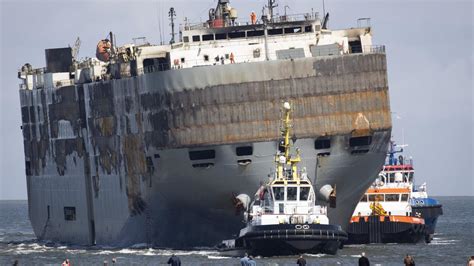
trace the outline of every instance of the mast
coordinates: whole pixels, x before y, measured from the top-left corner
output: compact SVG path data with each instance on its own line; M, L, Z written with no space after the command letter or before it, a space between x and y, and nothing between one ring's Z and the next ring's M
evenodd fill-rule
M171 23L171 35L172 37L170 41L170 44L174 44L175 42L175 29L174 18L176 15L176 13L174 7L171 7L169 11L169 15Z
M273 22L273 15L274 17L273 9L279 6L275 4L276 0L268 0L268 6L269 16L269 20L272 24Z
M298 148L294 157L291 153L291 149L292 145L291 140L291 107L290 103L286 102L283 105L284 112L283 121L282 136L284 137L283 144L284 149L283 154L279 154L276 159L277 163L277 179L285 179L299 181L300 177L298 173L297 165L301 160ZM285 175L289 170L290 176Z

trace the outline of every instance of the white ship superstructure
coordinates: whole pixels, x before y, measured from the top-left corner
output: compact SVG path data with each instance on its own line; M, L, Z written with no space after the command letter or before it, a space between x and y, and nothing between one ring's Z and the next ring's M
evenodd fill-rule
M260 182L266 180L268 171L273 166L273 152L278 143L279 105L288 99L297 107L294 111L295 140L316 192L318 203L327 206L329 221L346 226L358 200L375 178L384 160L391 129L385 49L372 44L372 28L368 26L334 31L327 29L327 17L322 22L316 14L309 13L298 17L263 16L253 21L239 22L227 1L219 0L208 22L197 25L184 24L178 42L167 45L131 44L117 47L112 33L109 39L99 42L96 59L76 60L76 48L46 49L46 68L35 69L27 63L19 72L21 107L30 218L36 235L41 239L83 244L127 245L146 242L151 244L174 247L213 245L239 228L239 221L234 214L233 195L252 192Z

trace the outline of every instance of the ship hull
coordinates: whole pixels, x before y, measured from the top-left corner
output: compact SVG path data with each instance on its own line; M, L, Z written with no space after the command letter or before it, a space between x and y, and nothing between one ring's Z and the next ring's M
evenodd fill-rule
M348 236L348 240L345 244L365 244L388 243L417 243L423 241L425 238L426 232L426 228L425 224L411 223L408 222L392 221L386 217L384 221L382 216L369 216L367 220L361 219L357 222L351 222L347 230Z
M278 137L280 100L290 99L295 109L294 128L304 165L317 190L328 184L337 189L336 207L327 209L330 222L346 227L357 202L377 175L383 163L390 138L391 126L385 54L361 54L205 67L152 73L135 77L57 88L48 88L20 91L30 221L38 239L88 245L125 246L140 243L170 247L210 246L232 236L240 227L241 217L235 215L232 203L232 196L242 193L252 196L261 181L268 181L267 172L272 168ZM236 147L251 146L253 151L246 155L237 156ZM190 152L210 151L204 158L194 158ZM363 137L367 142L353 144L351 139ZM315 145L320 138L327 140L330 145ZM328 205L322 197L317 204Z
M237 243L242 243L242 247L246 249L250 255L257 256L273 256L296 255L304 253L310 253L314 254L323 253L335 255L343 242L347 240L347 233L341 230L341 226L313 224L286 224L284 225L272 225L250 226L243 229L246 232L236 240L236 248L240 248Z
M431 242L434 236L436 228L438 217L443 214L442 206L443 205L439 204L438 205L420 206L412 206L412 209L413 213L422 218L425 220L426 230L425 242L429 243Z

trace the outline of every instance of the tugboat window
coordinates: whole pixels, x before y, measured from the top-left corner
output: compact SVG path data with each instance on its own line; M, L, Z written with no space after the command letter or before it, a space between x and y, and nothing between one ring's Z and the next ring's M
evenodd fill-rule
M401 199L401 201L406 201L404 202L408 201L408 194L402 194Z
M275 201L280 201L284 200L284 187L275 187L273 188L274 198L275 196Z
M196 36L192 36L193 42L199 42L200 40L200 35L194 35Z
M64 207L64 216L66 221L75 221L76 219L76 208L74 207Z
M361 199L360 202L367 202L367 196L368 195L364 194Z
M309 196L310 187L300 187L300 199L301 201L305 201L308 200Z
M390 202L398 202L399 200L399 194L386 194L385 197L385 201Z
M375 201L379 202L383 202L384 201L384 197L383 194L372 194L370 195L369 196L369 201L371 202L375 202Z
M287 190L287 200L289 201L293 201L297 200L297 187L288 187Z
M189 42L189 37L188 36L184 36L183 39L184 42L187 43Z

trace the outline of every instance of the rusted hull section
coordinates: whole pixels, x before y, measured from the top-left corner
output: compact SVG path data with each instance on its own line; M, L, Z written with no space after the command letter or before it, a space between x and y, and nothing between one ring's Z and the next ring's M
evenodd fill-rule
M233 193L245 192L251 195L271 167L278 136L281 100L290 100L294 107L294 128L309 174L317 178L315 186L337 185L338 207L328 214L341 225L351 215L357 201L376 176L384 160L391 127L385 54L362 54L193 68L153 73L131 78L65 87L20 91L30 216L36 235L42 239L84 244L124 245L146 242L177 247L212 244L235 231L240 219L234 216L230 199ZM213 159L190 161L189 150L213 149L216 153ZM184 226L192 220L194 233L184 227L182 239L167 234L177 225ZM236 156L235 148L240 145L253 145L253 154L243 157ZM371 142L359 147L349 146L350 138L370 136ZM331 146L315 150L315 140L322 136L330 140ZM65 207L75 207L74 219L67 215ZM237 164L240 159L251 160L249 166ZM212 226L227 221L228 227Z

